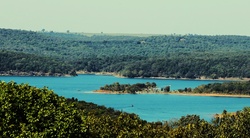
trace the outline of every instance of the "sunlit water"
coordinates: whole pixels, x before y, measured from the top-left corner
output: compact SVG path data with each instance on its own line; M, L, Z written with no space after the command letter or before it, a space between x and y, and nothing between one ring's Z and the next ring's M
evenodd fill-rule
M166 86L171 86L171 90L174 90L182 88L189 87L193 88L202 84L206 84L216 82L220 82L222 81L208 80L172 80L150 79L139 79L119 78L111 76L93 75L80 75L77 77L0 77L0 81L1 80L8 82L12 80L18 83L28 83L33 86L36 86L40 88L46 86L53 90L59 95L69 98L74 97L79 99L77 100L84 100L88 102L91 102L109 107L122 111L138 114L140 118L149 121L158 121L169 120L175 118L177 119L188 114L195 114L200 115L200 117L210 121L214 114L221 113L224 109L229 112L233 112L241 109L246 106L250 106L250 98L239 98L217 97L193 96L170 95L166 94L135 94L137 95L129 94L99 94L91 92L98 89L106 84L111 84L115 82L119 82L121 84L130 84L150 82L155 82L160 89Z

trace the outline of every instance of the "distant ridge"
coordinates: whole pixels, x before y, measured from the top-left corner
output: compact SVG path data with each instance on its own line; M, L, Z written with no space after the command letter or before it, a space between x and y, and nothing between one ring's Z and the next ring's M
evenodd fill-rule
M250 78L250 37L246 36L226 35L217 36L197 35L187 34L189 35L179 35L175 34L169 35L131 34L101 33L74 33L69 31L64 33L42 31L38 32L7 29L0 29L0 50L17 53L17 55L28 54L35 56L44 57L48 58L56 63L60 61L60 64L52 64L50 69L39 69L42 70L49 70L53 72L73 72L81 70L88 72L112 72L127 77L156 77L179 78L199 78L203 76L215 79L220 78ZM13 62L6 62L7 66L17 71L20 65L23 66L23 61L17 59ZM34 71L34 68L27 69L26 71ZM58 69L59 65L64 65ZM63 68L67 66L67 71ZM7 67L2 67L1 71ZM36 64L39 63L37 59Z

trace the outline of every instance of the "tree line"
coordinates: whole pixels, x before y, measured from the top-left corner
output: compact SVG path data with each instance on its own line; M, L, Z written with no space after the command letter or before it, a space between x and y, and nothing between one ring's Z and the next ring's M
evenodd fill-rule
M250 95L250 81L241 81L239 82L229 82L219 83L215 83L204 85L199 86L194 89L193 88L193 92L198 93L214 93L231 94L248 95Z

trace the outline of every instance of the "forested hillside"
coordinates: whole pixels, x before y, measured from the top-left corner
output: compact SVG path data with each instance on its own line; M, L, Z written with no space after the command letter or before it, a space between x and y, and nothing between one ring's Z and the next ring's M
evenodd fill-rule
M2 50L1 52L0 50L0 65L1 67L0 74L7 75L17 75L24 76L22 75L37 76L61 76L66 74L75 75L76 75L74 70L72 70L72 66L69 64L65 62L57 60L52 58L46 57L37 56L33 54L29 54L17 52L13 52L7 51Z
M163 77L186 78L198 78L202 76L211 78L226 77L250 78L250 37L244 36L216 36L186 35L165 35L141 37L139 36L117 36L102 34L98 34L91 36L85 36L84 34L66 33L42 32L37 32L6 29L0 29L0 50L10 51L22 54L24 53L46 58L50 58L50 61L59 61L69 68L64 70L63 72L82 70L90 72L114 72L127 77ZM32 69L28 68L24 71L33 71ZM11 58L12 62L20 62ZM8 64L5 64L6 68L12 66ZM6 71L1 66L0 71Z

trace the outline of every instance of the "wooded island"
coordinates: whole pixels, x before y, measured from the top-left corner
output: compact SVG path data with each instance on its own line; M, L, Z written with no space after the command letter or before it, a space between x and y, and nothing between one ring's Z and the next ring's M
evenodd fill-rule
M120 84L117 82L110 85L108 85L108 84L102 87L99 88L101 89L94 92L99 92L116 93L118 94L123 93L135 94L142 93L157 93L162 92L163 89L159 90L155 82L149 83L151 82L141 83L137 83L132 85L128 84ZM169 86L164 89L165 91L169 91L170 87Z

